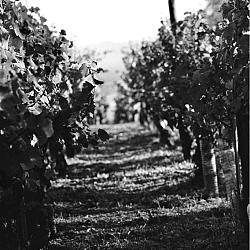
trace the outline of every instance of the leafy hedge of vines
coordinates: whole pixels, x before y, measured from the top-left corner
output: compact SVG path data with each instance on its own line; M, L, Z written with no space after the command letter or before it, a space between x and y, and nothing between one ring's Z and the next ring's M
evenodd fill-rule
M67 37L64 29L59 33L51 30L46 24L46 19L40 15L38 7L28 9L18 1L0 0L0 14L1 18L0 25L0 150L1 160L0 169L1 173L9 177L18 175L21 169L26 170L37 168L45 169L48 164L55 159L58 152L65 150L68 157L72 157L84 147L88 147L88 143L97 145L99 139L106 140L108 136L105 131L99 130L99 134L90 132L86 119L93 114L95 106L93 92L96 85L104 83L98 79L98 73L103 70L98 68L96 62L90 61L82 64L72 61L70 55L70 50L73 44Z
M178 119L182 119L186 126L190 126L197 136L219 135L222 128L231 128L233 114L248 114L249 66L249 22L248 1L242 0L230 0L221 6L223 21L212 28L208 25L205 13L200 11L196 14L188 13L183 20L176 23L176 32L175 36L167 23L163 22L159 30L158 39L152 42L144 42L137 48L132 48L126 55L124 59L127 71L124 76L124 80L135 103L143 103L144 111L151 117L157 116L168 121L168 125L172 128L177 127Z

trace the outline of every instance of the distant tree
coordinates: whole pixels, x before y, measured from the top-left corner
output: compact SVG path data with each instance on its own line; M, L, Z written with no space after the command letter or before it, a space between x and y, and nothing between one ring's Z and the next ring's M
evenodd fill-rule
M216 26L217 23L224 20L223 19L222 12L220 10L221 7L223 2L226 2L226 0L206 0L207 4L206 9L205 7L206 17L210 26Z
M103 123L107 122L107 111L109 107L109 105L106 99L106 97L100 94L95 96L95 112L94 119L96 124L105 124Z
M135 114L137 113L137 110L134 109L134 103L131 97L130 89L125 85L121 83L117 83L118 92L118 96L115 99L116 106L115 110L114 123L132 122L135 118Z

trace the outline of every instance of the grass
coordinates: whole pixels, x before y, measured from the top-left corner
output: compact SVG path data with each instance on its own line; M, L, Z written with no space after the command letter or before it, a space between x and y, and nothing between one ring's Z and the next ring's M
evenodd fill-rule
M57 238L51 242L49 249L53 250L99 249L146 249L238 249L242 250L248 249L247 245L242 243L241 236L241 228L233 217L229 203L223 197L220 201L215 199L205 200L201 186L194 180L194 167L192 163L183 161L179 148L175 149L170 149L158 143L156 135L134 123L118 125L107 125L101 126L111 134L111 138L108 143L100 145L98 149L90 148L73 159L69 160L70 167L68 177L64 179L59 179L53 182L53 186L48 195L48 199L53 202L56 214L55 219L58 231Z

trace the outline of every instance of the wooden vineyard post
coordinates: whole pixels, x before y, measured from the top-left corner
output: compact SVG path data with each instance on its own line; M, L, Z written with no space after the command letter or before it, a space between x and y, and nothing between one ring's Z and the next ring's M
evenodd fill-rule
M236 188L239 199L240 197L241 192L240 187L241 183L240 170L239 160L238 143L238 138L236 122L236 117L234 114L233 121L233 127L234 135L233 142L235 158L236 175Z
M200 146L202 162L203 177L204 181L205 190L208 195L212 197L217 197L219 196L218 183L216 168L216 161L213 147L212 146L211 140L208 138L201 138L200 142Z

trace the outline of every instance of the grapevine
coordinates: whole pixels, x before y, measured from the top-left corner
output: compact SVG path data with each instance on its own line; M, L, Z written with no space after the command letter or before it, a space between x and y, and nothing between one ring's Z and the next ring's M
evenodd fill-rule
M48 241L46 227L53 227L51 219L46 219L51 210L43 207L44 191L50 187L51 173L57 170L59 174L65 176L65 168L60 170L60 165L66 164L64 153L68 157L72 157L90 144L96 146L99 140L107 141L109 135L103 130L98 130L98 133L92 133L87 124L88 117L93 116L95 108L94 97L94 87L103 83L97 76L103 70L98 67L96 62L89 60L83 63L73 62L69 53L74 43L67 39L66 30L57 32L49 28L46 23L46 19L41 15L38 8L27 8L18 1L5 0L0 2L0 13L1 17L0 28L0 151L1 158L0 175L0 185L4 195L0 196L2 215L16 217L22 232L20 243L22 247L27 246L28 242L35 248L39 249ZM42 220L36 223L43 225L47 220L51 223L40 230L44 230L36 235L28 231L35 225L37 216ZM25 213L34 218L25 222ZM8 195L8 190L12 190L13 196ZM37 242L37 237L40 233L41 239ZM18 218L22 218L21 222Z

